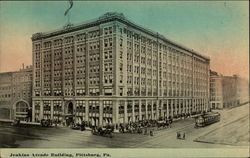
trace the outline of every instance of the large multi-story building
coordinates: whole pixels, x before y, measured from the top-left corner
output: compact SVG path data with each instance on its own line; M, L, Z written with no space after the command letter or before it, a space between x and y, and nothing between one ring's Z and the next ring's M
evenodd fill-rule
M12 119L17 118L22 120L26 120L27 118L28 112L32 107L31 103L32 93L32 66L28 66L24 67L23 65L23 68L18 71L10 72L0 73L0 98L1 118L9 119L10 118Z
M160 117L178 117L190 114L200 113L209 109L209 75L210 59L194 51L169 40L157 33L137 25L130 21L121 14L115 13L107 13L97 19L81 25L66 27L62 29L51 32L43 33L37 33L32 36L33 56L33 116L33 121L38 121L42 119L51 119L63 122L66 120L88 121L94 125L105 125L109 123L115 124L133 122L148 119L157 119Z
M213 109L217 109L228 108L240 105L249 102L249 83L244 79L236 75L230 76L224 76L214 71L210 71L210 107Z

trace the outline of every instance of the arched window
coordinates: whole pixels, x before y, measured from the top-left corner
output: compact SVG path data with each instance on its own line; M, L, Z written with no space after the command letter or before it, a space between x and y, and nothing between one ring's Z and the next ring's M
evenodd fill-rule
M27 102L26 104L24 101L19 101L21 102L16 103L16 112L27 112L28 108Z

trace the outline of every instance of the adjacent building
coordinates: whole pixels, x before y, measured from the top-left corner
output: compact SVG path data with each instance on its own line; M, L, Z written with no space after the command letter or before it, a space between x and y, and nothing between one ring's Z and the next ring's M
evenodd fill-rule
M210 107L213 109L220 109L234 107L249 102L249 85L248 81L236 75L230 76L224 76L214 71L210 71Z
M12 93L12 73L10 72L6 72L4 73L0 73L0 118L3 119L9 119L10 117L11 109Z
M249 93L249 80L244 78L239 77L238 84L238 94L240 97L240 104L249 103L250 98Z
M238 83L239 77L235 75L233 76L223 76L222 82L223 90L223 108L227 108L239 105L240 104L239 87Z
M210 71L210 107L213 109L222 109L223 107L223 87L222 82L223 76L220 74L214 71Z
M141 120L157 119L161 117L168 118L175 118L203 112L209 110L209 77L210 59L190 49L169 40L158 33L147 29L136 24L128 20L123 14L115 13L107 13L96 19L77 26L69 26L62 29L44 33L37 33L32 36L33 68L33 94L32 98L33 114L33 121L38 122L42 119L51 119L66 124L73 120L78 121L86 121L94 125L118 124L122 123L135 122Z
M10 72L0 73L0 98L1 118L7 119L11 119L18 118L16 119L27 120L28 110L32 108L31 104L32 94L32 66L28 66L24 67L23 65L23 68L18 71Z

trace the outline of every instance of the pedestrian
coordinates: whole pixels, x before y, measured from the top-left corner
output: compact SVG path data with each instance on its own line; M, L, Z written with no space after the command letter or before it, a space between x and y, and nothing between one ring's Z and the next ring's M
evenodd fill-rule
M177 139L181 138L180 137L180 132L177 132Z
M57 127L57 120L54 121L55 127Z
M153 136L153 132L154 131L150 130L150 136Z
M144 135L147 135L147 128L145 128Z
M80 126L80 130L83 131L85 130L85 123L86 122L82 121Z
M183 140L185 140L185 131L183 134Z

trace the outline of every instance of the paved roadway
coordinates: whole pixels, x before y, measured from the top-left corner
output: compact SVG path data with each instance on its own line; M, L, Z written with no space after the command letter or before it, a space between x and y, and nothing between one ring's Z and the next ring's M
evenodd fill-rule
M221 121L204 128L194 129L194 119L182 120L173 123L173 126L170 130L169 128L155 131L153 136L134 134L125 134L115 133L113 138L104 137L92 135L90 131L86 131L72 130L68 128L43 128L39 127L25 128L16 128L4 126L0 126L0 147L5 148L3 147L40 148L122 148L169 148L198 148L196 147L205 148L209 147L213 148L224 147L244 146L249 145L249 133L248 128L241 129L240 124L244 123L245 127L249 127L249 124L245 125L246 121L241 122L249 117L249 105L250 104L227 110L220 111L221 115ZM238 133L240 130L243 133L235 135L231 132L227 132L226 136L224 130L225 125L228 131L237 124ZM176 131L186 132L186 140L176 140ZM221 141L215 141L220 139L224 140L232 137L234 141L225 142ZM203 141L201 142L196 142L192 140ZM244 138L239 139L243 134ZM216 132L217 137L214 136ZM247 129L247 132L243 131Z
M216 125L214 131L213 129L209 129L207 133L201 136L196 139L197 141L213 143L226 144L237 146L249 146L249 104L248 104L232 109L222 111L222 117L221 122Z
M179 148L177 147L190 148L200 148L198 147L204 148L213 147L211 148L226 147L249 146L249 104L247 104L242 106L230 109L220 110L219 111L221 114L221 121L203 128L194 128L194 123L187 124L179 128L167 131L158 131L155 137L150 140L147 140L140 144L135 145L135 147L156 147L161 148L168 147ZM178 131L185 132L186 136L186 140L176 140L176 132Z

